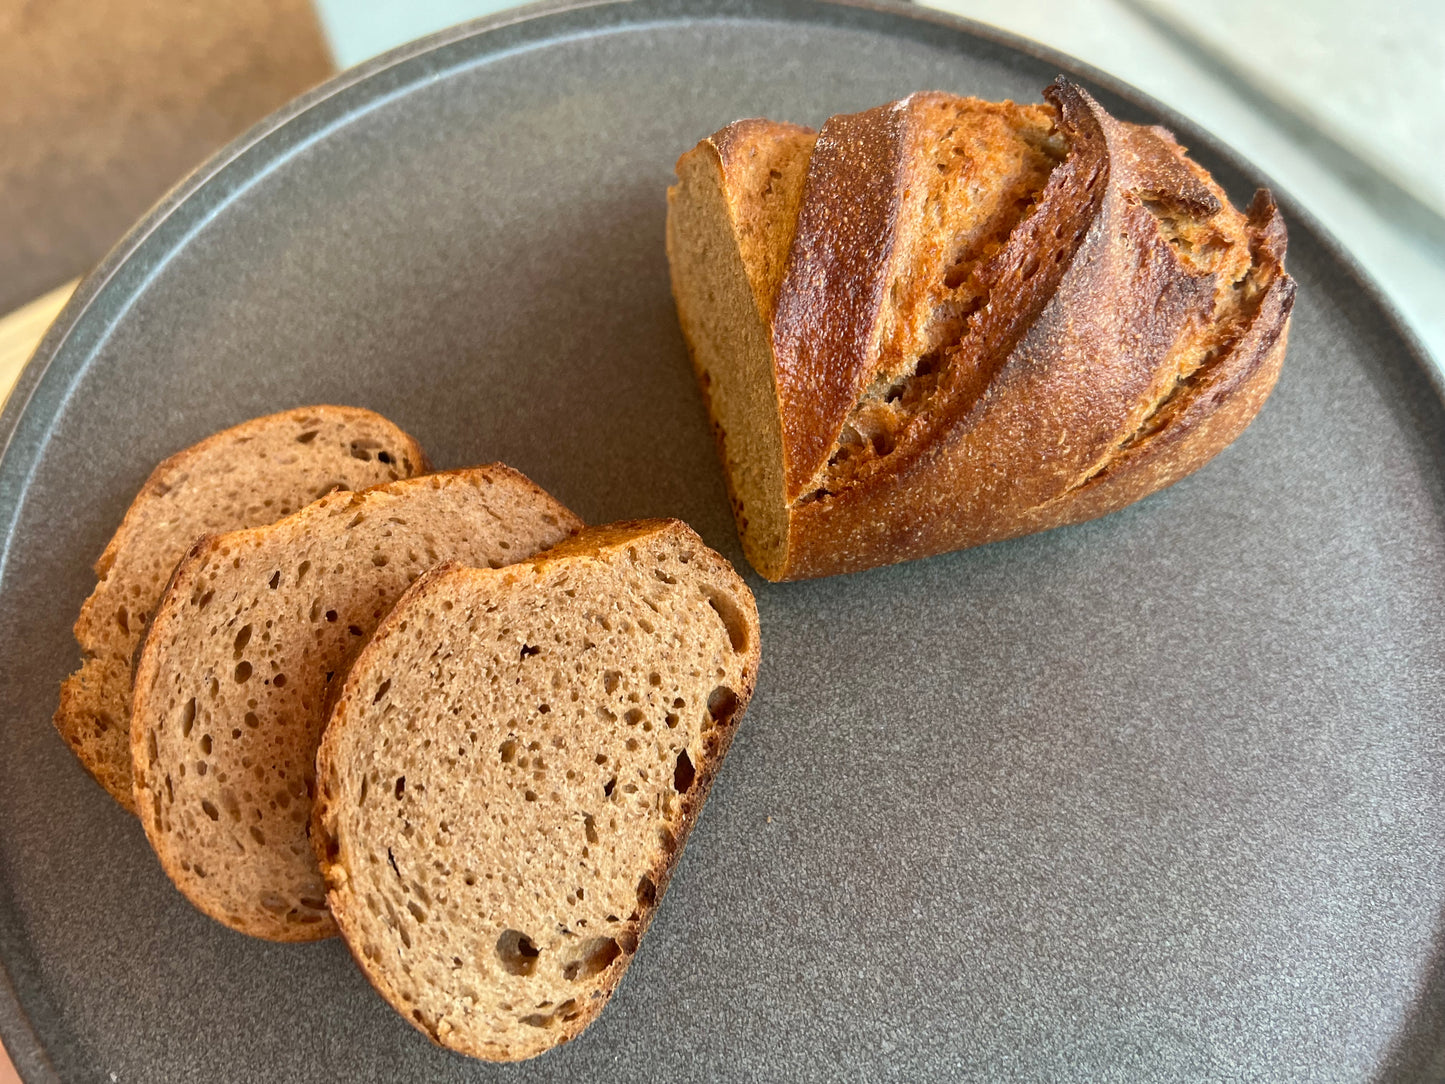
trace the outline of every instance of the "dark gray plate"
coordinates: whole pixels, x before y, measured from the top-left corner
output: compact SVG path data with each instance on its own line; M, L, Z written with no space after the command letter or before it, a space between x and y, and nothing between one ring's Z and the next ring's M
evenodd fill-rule
M503 458L592 520L677 514L739 561L722 482L672 311L662 243L665 191L676 155L727 120L753 113L813 122L926 87L1031 100L1061 70L1073 72L1126 118L1165 118L1240 201L1256 178L1204 135L1103 76L1019 42L926 13L825 4L637 1L499 19L445 34L340 78L242 140L181 187L87 283L42 348L2 418L0 601L0 956L14 990L0 995L0 1030L27 1078L137 1081L895 1079L1411 1079L1438 1073L1445 974L1445 674L1440 635L1445 603L1441 402L1416 349L1338 251L1286 203L1299 299L1284 378L1259 420L1207 470L1103 522L860 576L758 590L766 647L758 695L651 933L613 1003L581 1040L523 1068L488 1068L436 1050L373 995L339 943L274 947L228 932L189 908L156 867L139 829L79 769L48 724L59 682L77 661L68 625L92 583L88 567L154 462L217 428L288 405L337 400L384 410L449 466Z

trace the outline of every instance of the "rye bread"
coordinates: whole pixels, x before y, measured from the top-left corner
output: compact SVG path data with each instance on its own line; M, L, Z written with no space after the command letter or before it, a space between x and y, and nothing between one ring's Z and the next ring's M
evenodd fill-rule
M413 476L431 469L418 443L382 416L359 408L323 405L296 409L258 418L221 432L163 461L147 479L94 568L99 582L82 607L73 632L85 656L81 667L62 684L54 725L89 773L124 807L134 812L129 734L133 655L175 564L201 535L262 525L292 513L334 488L353 490Z
M1295 285L1283 269L1286 231L1267 190L1243 214L1165 129L1118 122L1081 88L1061 79L1045 91L1047 105L997 103L924 92L876 109L830 118L818 132L761 119L731 124L680 157L669 198L668 251L680 323L710 412L745 553L761 574L775 580L833 575L975 545L1104 515L1163 487L1203 465L1245 429L1275 384L1283 358Z
M581 521L519 473L497 464L390 483L354 493L335 493L269 526L205 537L179 562L141 649L134 689L131 744L136 802L142 824L166 872L185 895L205 913L244 933L279 941L315 940L335 933L307 836L314 786L315 750L326 720L328 700L381 618L409 585L427 570L448 559L497 566L530 556L580 529Z
M395 607L356 662L332 713L317 759L318 789L312 835L337 923L361 968L381 995L434 1042L473 1056L503 1062L531 1057L576 1036L598 1015L626 970L660 899L754 688L761 644L755 602L735 570L682 523L663 519L589 529L546 554L500 570L441 568L418 581Z

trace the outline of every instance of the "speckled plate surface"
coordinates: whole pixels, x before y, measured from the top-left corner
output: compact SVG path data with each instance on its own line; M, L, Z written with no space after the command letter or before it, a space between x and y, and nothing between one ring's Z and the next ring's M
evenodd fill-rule
M418 436L444 467L503 458L591 520L677 514L740 562L720 475L672 309L663 250L664 194L677 154L731 118L759 114L814 123L925 87L1031 101L1063 69L1128 119L1164 118L1241 201L1257 179L1204 136L1120 86L1065 59L924 11L803 3L638 1L530 11L443 34L345 76L258 128L183 185L80 290L26 374L0 422L0 652L0 1031L27 1081L718 1080L1406 1080L1440 1075L1445 927L1444 411L1418 352L1339 253L1285 200L1299 298L1283 380L1258 421L1210 466L1173 488L1102 522L845 579L757 588L765 651L757 696L653 928L611 1006L579 1041L519 1068L478 1065L432 1047L372 993L340 944L272 946L231 933L190 909L157 868L138 826L84 775L49 726L58 684L78 661L68 628L92 581L89 567L154 462L216 429L285 406L332 400L380 409Z

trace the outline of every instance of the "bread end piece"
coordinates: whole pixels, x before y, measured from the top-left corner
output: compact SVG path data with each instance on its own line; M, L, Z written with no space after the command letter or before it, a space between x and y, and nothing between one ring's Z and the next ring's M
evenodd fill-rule
M753 597L731 566L678 521L639 521L588 530L527 562L497 570L439 568L412 585L354 665L321 743L311 837L337 924L369 982L412 1024L439 1045L492 1062L529 1059L577 1036L603 1009L637 950L753 692L760 654L760 634Z

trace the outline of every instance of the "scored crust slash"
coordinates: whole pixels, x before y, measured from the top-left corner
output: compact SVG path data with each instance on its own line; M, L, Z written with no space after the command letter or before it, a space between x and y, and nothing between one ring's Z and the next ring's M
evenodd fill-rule
M832 117L818 131L763 119L731 124L681 156L669 198L667 244L679 318L713 425L746 555L761 574L773 581L818 577L941 553L1101 516L1169 485L1204 464L1244 430L1275 385L1284 353L1295 284L1284 271L1285 229L1271 196L1262 189L1244 214L1165 129L1118 122L1081 88L1061 78L1046 90L1047 105L996 103L926 92L862 113Z

